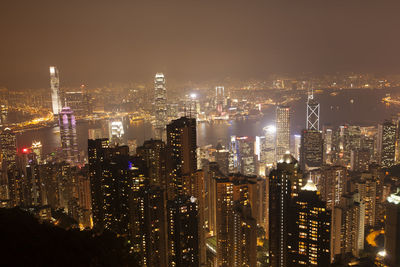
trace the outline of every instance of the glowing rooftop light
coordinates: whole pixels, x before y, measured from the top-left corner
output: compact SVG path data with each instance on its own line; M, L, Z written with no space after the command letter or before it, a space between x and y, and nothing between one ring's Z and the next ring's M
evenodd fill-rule
M307 182L307 183L303 188L302 186L301 190L308 191L315 191L313 192L317 191L317 187L316 186L310 178Z
M396 193L390 195L387 199L389 203L393 203L397 205L400 204L400 188L398 188Z
M197 98L197 94L195 93L191 93L190 96L190 98L194 99Z
M276 126L274 125L269 125L267 126L266 126L262 129L266 132L272 134L272 133L276 133Z
M377 255L384 258L385 257L387 256L387 252L384 250L382 250L378 252Z

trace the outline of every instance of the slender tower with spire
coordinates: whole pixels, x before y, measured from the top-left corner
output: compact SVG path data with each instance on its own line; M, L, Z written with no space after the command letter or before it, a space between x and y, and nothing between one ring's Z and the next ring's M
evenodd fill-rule
M312 88L311 92L312 93L308 92L307 107L307 116L306 129L308 130L312 130L319 131L319 122L320 104L314 100L313 90Z

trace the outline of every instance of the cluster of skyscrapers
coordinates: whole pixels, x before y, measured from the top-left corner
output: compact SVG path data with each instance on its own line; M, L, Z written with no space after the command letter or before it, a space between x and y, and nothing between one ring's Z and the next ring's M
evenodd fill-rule
M61 156L43 159L41 143L36 142L30 147L17 152L16 135L9 127L1 130L1 161L0 202L2 207L18 206L32 212L42 220L52 221L54 210L60 209L74 220L81 229L90 228L99 233L109 231L124 239L131 252L136 255L141 266L321 266L328 266L333 263L354 264L362 259L362 253L366 248L366 237L370 232L384 230L385 244L373 260L377 266L398 266L400 262L398 251L400 247L400 206L399 181L389 176L389 168L400 162L400 118L395 118L384 122L376 127L364 127L356 125L342 125L338 127L320 126L320 106L312 92L308 94L305 126L300 135L293 138L291 131L291 107L284 105L277 105L275 125L265 126L263 136L230 136L230 143L202 148L197 147L197 119L187 115L168 122L165 76L157 72L154 81L154 126L157 136L132 149L125 144L123 120L110 120L108 138L88 138L87 163L80 156L77 143L76 120L73 109L62 102L57 68L50 67L53 114L57 116L60 128ZM215 108L222 115L227 104L224 87L218 85L215 90Z

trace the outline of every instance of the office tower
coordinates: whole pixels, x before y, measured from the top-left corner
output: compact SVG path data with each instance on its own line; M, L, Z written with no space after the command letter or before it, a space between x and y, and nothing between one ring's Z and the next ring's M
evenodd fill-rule
M154 99L155 121L156 137L158 139L162 139L162 133L164 130L167 123L167 115L166 92L166 83L165 78L163 73L157 73L155 76L154 82L155 86Z
M223 174L228 175L229 171L229 150L225 149L221 144L222 143L218 143L215 151L213 154L215 161L218 165L220 170Z
M168 266L167 261L166 219L165 206L165 190L157 186L147 185L143 185L137 192L136 196L138 200L134 208L134 212L138 214L138 219L140 239L139 243L140 245L140 251L139 253L141 266L157 266L164 267Z
M109 135L110 143L117 144L124 144L125 138L124 134L125 134L124 130L123 123L122 119L114 119L109 122Z
M86 92L82 91L70 91L68 92L64 92L64 100L65 106L67 106L71 108L74 112L75 116L80 117L85 116L90 114L90 103L89 98Z
M263 130L265 134L265 159L267 167L270 169L273 167L276 161L275 157L276 155L276 150L275 152L276 144L276 126L274 125L269 125L265 127L264 126Z
M360 149L361 147L361 130L360 126L344 125L339 127L339 148L338 150L340 159L342 162L342 164L347 166L350 165L350 161L351 151L353 150Z
M54 116L58 115L61 111L63 106L62 104L61 97L61 93L59 83L59 76L58 69L54 66L50 66L50 83L51 89L52 105L52 109Z
M270 266L275 267L283 267L288 265L288 236L290 217L290 202L292 196L297 196L299 190L302 186L301 173L300 175L297 161L289 155L286 155L282 162L278 162L277 168L271 171L269 175L268 187L269 193L269 198L268 202L269 208L269 248Z
M294 139L293 150L292 148L293 152L293 155L296 160L300 161L301 145L301 135L294 135Z
M323 130L324 150L324 162L328 164L332 164L334 161L334 155L333 155L335 150L334 143L334 132L332 128L323 126Z
M321 176L317 184L318 190L320 193L322 200L327 203L327 209L333 211L334 207L340 205L341 201L342 195L346 193L347 189L348 174L346 168L342 166L324 166L321 171Z
M307 105L307 115L306 130L310 130L319 131L319 121L320 105L319 103L315 101L313 93L313 91L312 90L310 95L310 93L308 94Z
M188 175L195 172L197 170L196 147L197 149L196 140L196 119L185 117L181 117L180 119L174 120L169 124L167 126L167 143L168 155L167 153L168 178L167 189L168 199L172 199L176 196L182 194L183 180L182 181L184 175Z
M390 195L387 200L386 209L385 234L385 262L390 266L400 266L400 190L397 188L397 192Z
M389 168L395 164L395 154L396 132L396 125L390 121L385 121L383 124L379 124L378 127L377 148L379 161L382 166Z
M31 148L33 153L35 154L36 158L38 164L40 164L42 160L41 157L42 159L42 145L40 141L34 141L32 142L32 146Z
M355 184L360 199L365 205L365 226L372 228L375 226L376 220L376 211L377 189L377 184L376 180L371 173L362 173L360 178Z
M63 160L73 165L79 163L79 154L77 141L76 124L74 113L69 107L64 107L61 111L59 121L60 133L61 141L63 156Z
M235 136L231 136L230 151L230 160L229 169L230 173L239 172L244 175L256 175L256 165L255 144L254 139L246 136L239 137Z
M315 168L321 167L323 163L323 142L322 135L319 131L311 130L302 130L301 140L300 157L301 168L303 171L308 170Z
M225 105L225 96L224 87L222 86L216 86L215 89L216 93L215 100L215 105L217 112L222 113L223 110Z
M326 208L326 203L320 199L317 188L313 182L310 179L305 186L301 188L298 196L293 199L292 214L292 226L291 235L292 241L289 249L291 253L290 260L288 266L330 266L330 237L331 219L330 212Z
M166 170L166 162L167 158L166 151L166 146L164 142L160 140L151 139L144 142L143 145L137 148L137 155L143 158L147 165L149 172L148 177L150 180L150 184L155 185L162 186L162 188L165 188L166 184L167 171Z
M195 198L181 195L167 202L167 216L168 250L168 266L184 267L185 266L199 266L199 252L198 235L203 233L198 233L198 206Z
M371 157L370 151L371 150L362 148L363 149L359 149L353 150L351 152L350 169L353 171L361 171L359 172L367 171L369 166Z
M278 106L276 110L276 159L277 161L281 160L285 153L289 151L290 151L290 108L287 106Z

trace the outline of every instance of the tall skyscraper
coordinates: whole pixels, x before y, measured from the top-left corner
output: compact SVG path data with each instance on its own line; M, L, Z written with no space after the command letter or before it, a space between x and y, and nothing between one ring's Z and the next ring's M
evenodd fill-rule
M290 225L290 209L291 197L296 195L302 185L302 181L298 172L298 164L296 160L289 155L285 155L283 162L278 162L277 168L271 171L269 175L268 185L269 195L269 215L269 247L270 267L283 267L288 266L289 258L289 250L288 252L289 238L288 233Z
M378 134L377 145L379 161L383 167L389 168L395 164L395 155L396 133L396 125L390 121L386 121L382 124L378 124Z
M307 105L307 116L306 129L308 130L312 130L319 131L319 118L320 108L320 104L314 100L314 95L312 90L310 95L310 93L308 94Z
M61 142L63 155L63 159L69 163L73 165L79 163L79 155L77 139L76 127L76 123L74 114L72 110L68 107L64 107L60 113L59 122Z
M137 148L137 154L144 159L147 165L149 172L149 177L151 185L158 185L163 187L161 188L165 188L167 182L166 181L167 174L166 167L166 159L167 161L166 152L166 146L164 142L160 140L154 140L153 139L145 141L143 145Z
M330 212L326 208L326 203L320 199L317 188L313 182L310 179L305 186L301 188L298 196L293 199L291 227L291 236L292 240L290 246L291 257L289 266L329 266L330 262L330 237L331 219Z
M254 139L246 136L239 137L235 136L231 136L230 153L230 160L229 167L230 165L229 171L232 173L239 172L244 175L256 175L256 166L257 160L255 152L255 143Z
M53 115L57 115L61 112L62 108L62 101L59 83L59 74L58 69L54 66L50 66L50 83L51 89L52 105Z
M281 160L287 151L290 151L290 108L287 106L278 106L276 110L276 159L277 161Z
M263 128L265 135L265 162L268 168L272 168L274 165L276 161L275 157L276 155L276 150L275 152L276 144L276 126L274 125L269 125Z
M222 113L223 110L225 105L225 96L224 87L222 86L216 86L215 88L216 92L215 101L216 110L220 113Z
M323 142L322 135L319 131L313 130L303 130L301 136L300 159L301 169L304 171L312 169L312 168L321 167L323 163Z
M168 182L167 186L168 194L168 199L171 199L178 195L183 194L182 190L183 188L183 176L193 174L197 169L197 156L196 151L197 147L196 136L196 120L193 118L183 117L173 121L167 125L167 142L168 156L167 160L168 172Z
M108 139L88 140L89 169L89 173L91 189L93 220L95 228L101 230L106 229L120 235L130 241L131 249L136 252L140 252L140 245L141 235L137 208L139 204L139 198L137 193L144 184L147 173L147 169L143 160L138 157L130 157L128 146L123 146L109 147Z
M169 200L167 203L167 220L168 242L168 266L184 267L188 266L192 266L196 267L199 266L199 243L198 245L199 237L198 228L198 207L196 198L185 196L178 196L173 200Z
M166 93L166 83L165 78L163 73L156 73L154 81L155 85L154 98L155 123L154 125L156 130L156 138L158 139L162 139L162 135L164 131L165 127L167 123L167 116Z
M216 227L217 249L217 258L218 266L254 266L256 263L256 238L255 231L257 223L252 213L252 199L252 188L256 183L248 177L239 175L235 175L227 178L216 179Z
M157 186L146 185L139 187L137 192L134 192L134 198L138 201L135 201L134 212L137 216L138 230L139 238L140 256L141 266L155 266L164 267L168 266L167 261L167 246L165 202L165 190Z
M8 201L14 205L20 204L21 200L21 189L22 191L21 179L17 172L17 152L16 135L10 128L6 128L1 131L0 136L1 145L2 163L2 186L4 189L4 197L6 197Z
M125 138L124 134L125 134L124 130L123 123L122 119L114 119L109 121L109 138L111 143L118 144L124 144Z
M400 191L398 188L397 192L390 195L387 200L386 211L385 234L385 261L388 265L386 266L400 266Z

